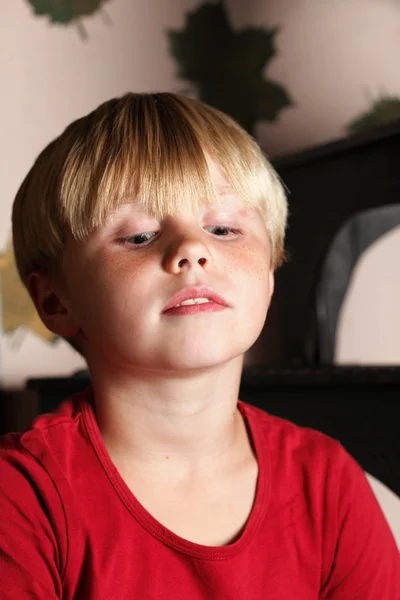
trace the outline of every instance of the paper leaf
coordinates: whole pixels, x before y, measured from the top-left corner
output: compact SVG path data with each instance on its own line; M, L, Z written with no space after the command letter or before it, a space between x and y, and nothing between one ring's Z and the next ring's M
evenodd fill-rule
M23 327L28 328L47 341L54 341L58 338L45 327L38 315L31 299L27 291L20 280L15 261L11 241L8 245L4 254L0 255L0 291L1 297L0 301L2 316L2 326L4 333L14 333L18 328Z

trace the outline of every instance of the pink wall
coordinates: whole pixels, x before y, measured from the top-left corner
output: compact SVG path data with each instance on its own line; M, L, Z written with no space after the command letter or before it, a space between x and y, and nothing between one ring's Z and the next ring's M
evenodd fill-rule
M260 139L269 153L276 155L287 154L346 135L346 127L353 119L370 109L372 102L383 93L400 96L400 71L397 66L400 49L400 3L396 0L280 0L256 1L243 4L240 14L244 19L248 4L252 22L256 21L265 26L281 26L281 31L276 38L279 54L270 64L268 75L285 86L296 106L283 110L276 124L259 124L257 131Z

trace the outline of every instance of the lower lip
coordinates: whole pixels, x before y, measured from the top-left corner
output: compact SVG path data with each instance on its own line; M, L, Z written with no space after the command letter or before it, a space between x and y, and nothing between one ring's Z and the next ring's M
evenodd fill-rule
M168 315L174 315L178 316L189 315L200 313L209 312L215 312L223 310L227 308L225 305L218 304L214 302L210 302L206 303L189 305L186 305L172 308L164 312L163 314Z

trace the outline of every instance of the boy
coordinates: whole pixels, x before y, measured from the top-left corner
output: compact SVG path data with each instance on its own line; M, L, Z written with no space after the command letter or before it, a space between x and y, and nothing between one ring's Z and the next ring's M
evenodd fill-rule
M43 151L20 188L13 207L13 237L17 266L46 327L77 345L89 364L92 386L82 394L66 400L54 413L40 416L26 432L5 436L1 447L0 598L10 600L26 599L109 600L119 599L246 600L400 600L400 558L391 533L360 467L334 439L274 417L237 399L244 356L262 330L273 290L275 269L282 261L287 206L281 183L253 140L232 119L198 102L171 94L129 94L105 103L72 125Z

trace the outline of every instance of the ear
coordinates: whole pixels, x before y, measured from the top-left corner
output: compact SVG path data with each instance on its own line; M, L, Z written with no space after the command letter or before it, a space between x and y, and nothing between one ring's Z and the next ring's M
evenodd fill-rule
M74 319L68 306L67 300L61 292L60 287L55 283L51 277L39 271L35 271L29 274L27 285L31 298L42 321L49 330L58 335L64 337L74 337L80 330L79 326Z

